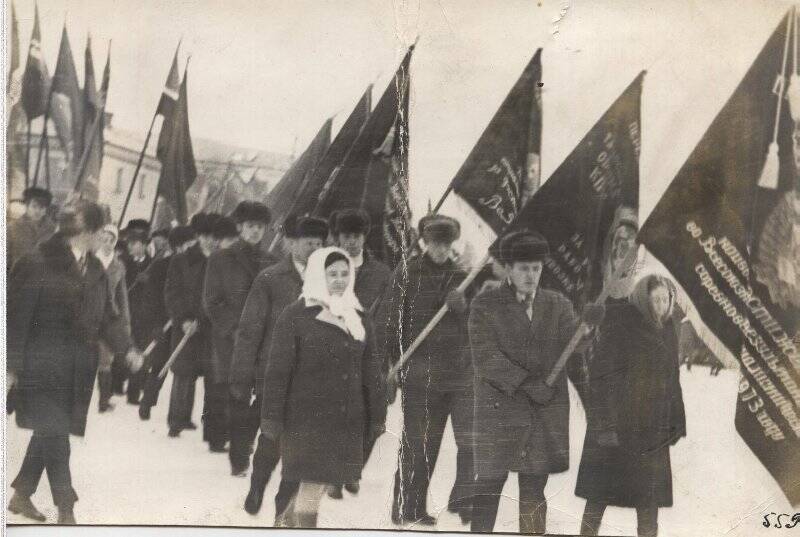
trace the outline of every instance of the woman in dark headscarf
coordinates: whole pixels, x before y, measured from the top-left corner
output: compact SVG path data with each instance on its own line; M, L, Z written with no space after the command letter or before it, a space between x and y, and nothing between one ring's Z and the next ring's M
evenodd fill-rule
M679 378L679 366L677 330L672 314L675 302L675 289L673 283L657 274L643 277L636 285L626 305L619 307L604 323L590 368L590 424L587 431L575 494L587 500L580 534L597 535L606 505L636 508L639 536L656 536L658 508L672 506L672 482L669 447L686 435L685 415Z
M300 483L299 489L285 517L289 526L316 527L319 504L329 485L358 482L364 462L364 445L383 433L385 417L385 385L377 355L372 354L372 330L354 293L354 275L350 258L339 248L329 247L316 250L308 259L301 298L284 309L275 327L265 374L260 431L269 438L280 441L284 480Z

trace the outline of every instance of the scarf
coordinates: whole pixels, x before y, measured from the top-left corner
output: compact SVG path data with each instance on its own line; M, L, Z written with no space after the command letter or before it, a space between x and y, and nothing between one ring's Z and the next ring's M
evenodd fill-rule
M364 341L366 335L364 326L359 312L364 310L355 295L354 288L355 271L352 260L350 260L350 276L346 290L341 296L330 295L327 287L325 271L325 260L332 252L338 252L350 259L344 250L336 247L326 247L317 250L311 254L306 265L304 280L301 296L305 301L307 307L319 305L326 309L335 317L341 321L350 335L358 341Z
M634 305L650 325L659 329L663 328L665 321L671 316L674 309L676 292L674 285L671 281L661 275L651 274L640 279L635 286L629 298L629 302ZM660 285L668 289L670 297L670 302L668 310L662 319L656 318L650 302L650 294L648 289L654 281L658 281Z

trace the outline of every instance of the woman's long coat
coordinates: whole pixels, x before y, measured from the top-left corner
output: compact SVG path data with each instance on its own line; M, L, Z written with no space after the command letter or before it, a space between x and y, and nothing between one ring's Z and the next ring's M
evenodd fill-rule
M384 424L385 419L385 385L379 362L371 351L371 331L366 322L367 336L364 342L356 340L338 326L317 318L322 312L322 307L307 307L302 298L285 308L276 325L265 376L262 405L262 433L275 437L280 436L284 480L327 483L350 483L359 480L364 462L364 433Z
M124 323L116 322L122 314L112 299L107 275L101 263L92 254L87 254L85 275L81 271L66 240L58 233L38 246L35 252L19 260L8 282L7 350L8 368L19 377L13 397L18 426L48 435L84 435L88 411L98 365L98 347L101 337L116 353L125 353L131 346L130 336L124 329Z
M171 368L174 374L182 376L199 376L210 370L212 360L211 325L203 307L203 287L207 263L207 259L197 244L184 252L173 256L169 264L163 293L166 310L173 321L174 328L171 332L173 350L184 336L182 325L185 320L197 320L199 329L189 338L186 345L176 359Z
M634 507L642 505L672 506L672 481L669 448L672 443L686 434L685 415L679 376L677 331L672 318L660 329L647 322L635 306L629 304L613 309L604 321L590 368L590 415L575 494L588 500L621 507ZM618 447L603 447L596 442L600 431L615 429L620 443Z
M560 375L554 386L554 397L545 405L534 405L520 387L528 379L543 379L549 374L575 329L576 320L571 303L562 295L554 291L538 289L534 298L532 319L528 318L525 307L517 301L515 292L507 283L498 288L485 291L472 300L469 321L469 335L475 373L475 471L479 477L498 477L509 471L542 475L566 471L569 464L569 399L566 375ZM574 380L571 368L567 371Z

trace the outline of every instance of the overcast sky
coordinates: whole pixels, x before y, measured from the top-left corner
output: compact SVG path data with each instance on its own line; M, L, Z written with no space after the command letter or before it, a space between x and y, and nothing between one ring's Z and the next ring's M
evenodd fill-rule
M79 73L83 77L83 51L88 30L93 34L96 71L102 70L108 39L113 39L111 88L108 108L116 126L144 133L155 109L178 38L183 37L181 61L192 54L189 76L189 106L192 134L265 150L291 153L296 139L299 153L327 117L337 113L336 130L368 84L374 82L376 102L408 45L420 36L412 64L411 167L412 210L420 217L429 197L437 200L537 47L543 47L544 110L542 176L546 179L616 97L642 69L648 70L643 93L641 173L641 216L645 218L791 4L775 0L663 0L659 1L623 0L497 0L477 1L455 0L161 0L47 0L40 3L44 55L53 73L62 25L66 21ZM33 20L33 1L16 0L24 60ZM443 211L461 212L450 201Z

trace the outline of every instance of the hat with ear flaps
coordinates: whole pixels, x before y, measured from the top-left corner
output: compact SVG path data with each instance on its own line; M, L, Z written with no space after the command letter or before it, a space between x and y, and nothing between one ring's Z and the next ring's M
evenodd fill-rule
M540 234L536 232L525 229L509 233L503 237L497 250L498 259L503 263L508 265L517 262L543 261L549 254L549 246L546 239Z
M267 206L259 202L245 200L239 203L230 216L231 216L238 225L248 221L263 222L266 226L271 220L271 213Z
M460 223L454 218L439 214L430 214L421 218L418 224L419 234L425 242L447 243L451 243L457 240L460 236Z
M370 218L367 212L362 209L346 209L340 211L334 212L329 219L330 228L333 235L337 235L341 233L350 233L367 235L370 230Z

